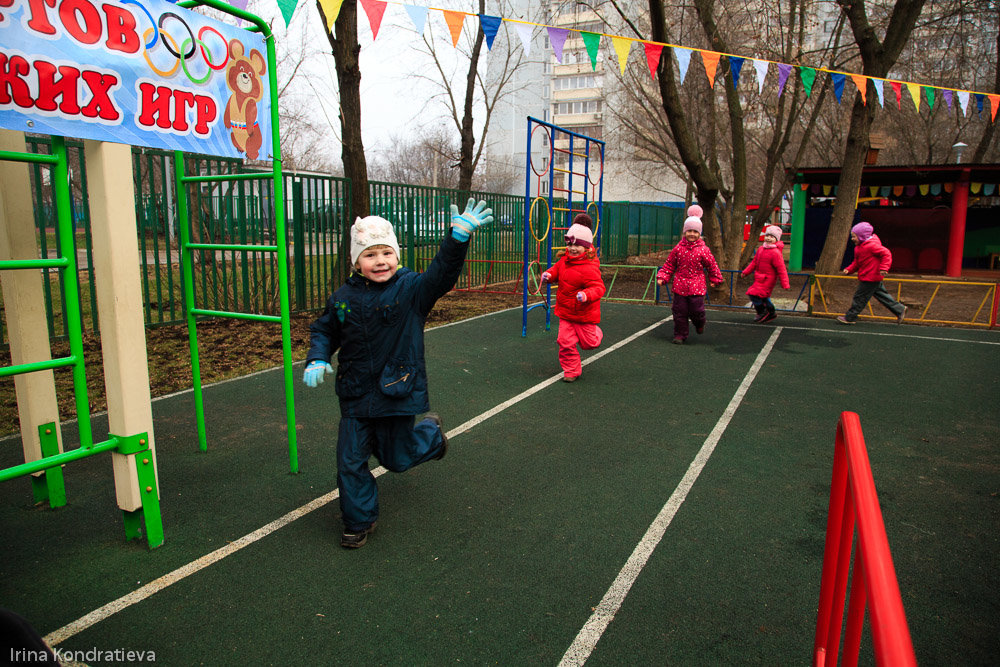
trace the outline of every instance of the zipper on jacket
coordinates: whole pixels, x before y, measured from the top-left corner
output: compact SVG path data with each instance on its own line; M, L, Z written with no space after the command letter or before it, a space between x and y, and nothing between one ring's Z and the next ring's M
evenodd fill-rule
M384 383L384 387L389 387L400 382L405 382L408 378L410 374L406 373L405 375L398 379L392 382L385 384Z

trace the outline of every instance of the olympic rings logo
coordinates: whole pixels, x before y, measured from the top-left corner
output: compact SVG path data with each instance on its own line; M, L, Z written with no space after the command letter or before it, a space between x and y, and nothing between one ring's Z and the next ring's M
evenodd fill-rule
M203 85L211 79L213 72L225 69L229 59L229 51L227 39L214 27L206 25L199 30L196 37L191 27L179 14L172 12L163 12L157 21L138 0L121 0L123 4L130 4L138 7L146 14L151 26L143 32L142 37L145 46L143 56L150 70L161 77L171 78L179 69L183 69L184 73L192 84ZM163 69L153 63L153 54L162 46L176 61L167 69ZM212 52L206 40L206 33L213 33L221 43L222 59L217 65L213 60ZM196 77L189 68L189 61L195 58L199 50L206 69L204 76ZM164 27L171 21L180 24L188 34L179 45L176 38Z

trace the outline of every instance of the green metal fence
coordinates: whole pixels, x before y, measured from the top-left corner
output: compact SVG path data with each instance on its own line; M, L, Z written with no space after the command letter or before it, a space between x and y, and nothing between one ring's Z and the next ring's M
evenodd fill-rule
M457 288L518 293L522 274L524 209L523 196L377 182L370 183L371 213L389 219L396 227L405 266L421 271L432 258L450 220L450 204L463 208L468 196L488 201L494 212L494 224L475 235ZM288 223L290 300L293 312L323 309L327 297L349 272L348 262L339 261L338 251L354 219L350 209L350 181L325 174L285 172L283 179ZM138 147L132 149L145 320L150 327L185 322L178 242L179 233L172 152ZM267 179L201 182L190 195L190 236L195 243L247 245L276 243L274 187ZM276 254L243 249L195 251L193 279L195 299L204 309L276 314L279 308ZM668 248L679 240L683 209L652 204L606 202L599 223L603 232L602 262L623 262L627 257ZM71 186L73 235L78 261L77 283L81 298L84 330L97 332L97 325L86 173L81 142L67 141ZM36 165L31 172L36 223L41 258L54 257L61 252L60 239L54 232L53 194L49 177ZM53 271L44 285L50 337L66 338L65 287ZM184 172L200 176L244 174L250 171L241 161L185 154ZM52 150L49 137L29 137L27 151L46 155ZM7 340L0 328L0 343Z

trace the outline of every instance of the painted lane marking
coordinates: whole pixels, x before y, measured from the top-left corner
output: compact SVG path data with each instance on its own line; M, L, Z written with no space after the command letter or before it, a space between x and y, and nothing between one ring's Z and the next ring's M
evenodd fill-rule
M778 326L767 341L722 415L688 468L686 473L644 535L596 608L560 661L560 666L583 665L589 657L606 629L614 619L630 589L636 580L699 476L751 385L770 353L782 329Z

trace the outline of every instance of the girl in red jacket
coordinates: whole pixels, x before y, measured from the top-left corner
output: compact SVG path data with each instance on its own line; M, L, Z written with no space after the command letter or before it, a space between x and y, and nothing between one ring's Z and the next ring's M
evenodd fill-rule
M757 313L756 322L767 322L776 318L775 308L770 298L775 285L779 280L783 289L789 289L790 285L782 253L783 245L780 240L781 228L772 224L764 229L764 242L755 254L749 265L742 272L743 277L753 273L755 280L747 292Z
M706 243L701 238L702 224L701 217L703 210L696 204L688 208L688 216L683 225L681 241L671 250L665 263L657 272L657 283L662 286L673 280L673 291L672 310L674 318L674 344L683 344L689 333L689 318L698 334L703 333L706 321L704 299L707 291L705 272L709 272L709 279L713 285L723 284L724 279L715 259Z
M874 234L872 225L867 222L861 222L852 227L851 238L855 244L854 261L842 270L845 275L857 270L859 283L850 308L843 316L838 316L837 320L844 324L853 324L873 296L895 315L897 324L903 323L907 306L895 300L883 285L882 280L888 273L892 260L891 252L881 244L880 239Z
M597 348L603 339L603 333L598 325L600 321L600 299L606 292L596 251L593 245L592 221L589 215L582 213L577 216L565 236L566 248L556 263L541 275L541 281L551 283L557 283L555 313L559 320L557 343L559 347L559 361L564 373L563 378L564 382L573 382L582 374L582 367L580 355L576 345L585 350Z

